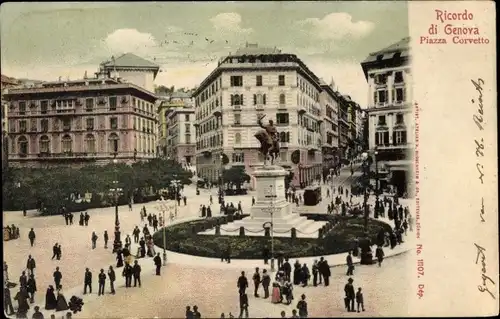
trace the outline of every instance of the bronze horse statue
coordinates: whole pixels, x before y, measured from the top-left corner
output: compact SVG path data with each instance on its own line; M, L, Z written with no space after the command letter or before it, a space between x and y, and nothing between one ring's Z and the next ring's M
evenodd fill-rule
M272 119L269 121L269 125L264 126L260 118L259 125L264 129L260 131L254 135L261 144L260 151L264 156L264 164L266 164L268 159L272 160L271 161L271 166L274 162L279 156L279 150L280 152L278 133L273 125Z

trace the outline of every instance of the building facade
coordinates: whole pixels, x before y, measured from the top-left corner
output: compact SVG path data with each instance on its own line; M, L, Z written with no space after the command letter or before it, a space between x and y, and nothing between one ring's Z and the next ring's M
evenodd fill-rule
M381 172L387 174L386 181L397 187L398 192L401 196L405 193L411 194L413 190L408 188L411 184L411 174L414 143L414 121L412 111L412 86L411 59L409 42L410 38L406 38L384 49L370 54L368 58L361 64L369 85L369 102L367 111L368 121L368 142L370 150L378 152L376 156Z
M3 96L7 91L7 89L17 86L19 84L17 80L6 76L2 74L1 77L1 87L0 85L1 93L1 117L2 123L1 140L2 146L1 150L2 154L2 168L5 168L8 164L8 150L9 152L8 143L8 103L4 100Z
M320 80L296 55L283 53L275 48L260 48L256 45L248 45L220 60L217 68L205 79L194 93L197 131L196 136L196 156L197 170L200 176L212 181L217 181L221 172L224 155L230 160L227 166L243 166L248 174L252 175L254 165L263 163L264 160L258 150L260 144L254 136L261 129L257 123L258 119L263 118L263 123L267 124L269 120L273 120L280 136L280 164L294 173L292 183L296 185L307 185L321 175L323 158L322 151L324 134L320 129L326 113L322 111L320 100L322 89ZM332 118L336 117L332 106ZM332 139L331 148L336 146Z
M322 81L321 86L322 90L320 94L320 104L323 117L323 121L321 125L322 139L323 143L322 146L323 170L329 171L329 169L337 165L339 160L338 150L339 144L338 112L339 108L339 104L338 102L339 98L338 94L333 87L333 83L329 85Z
M4 96L9 106L9 162L18 166L44 167L48 165L63 164L78 166L88 163L105 164L115 159L121 162L130 163L137 160L155 157L156 135L156 111L153 107L157 97L148 90L130 83L123 83L118 79L98 78L73 81L45 82L34 87L10 89Z

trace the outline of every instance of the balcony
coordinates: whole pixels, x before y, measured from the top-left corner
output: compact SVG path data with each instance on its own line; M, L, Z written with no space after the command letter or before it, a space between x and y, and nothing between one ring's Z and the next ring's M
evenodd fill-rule
M307 108L304 106L298 106L298 114L301 115L307 112Z

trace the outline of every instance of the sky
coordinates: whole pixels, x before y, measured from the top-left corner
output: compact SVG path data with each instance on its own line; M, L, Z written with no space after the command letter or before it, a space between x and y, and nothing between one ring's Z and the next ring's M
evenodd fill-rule
M116 2L30 3L3 3L0 8L1 64L2 74L12 77L38 80L81 79L87 70L89 75L98 70L99 63L127 52L134 53L159 65L161 70L154 83L158 85L193 88L199 84L217 65L218 60L248 43L256 43L261 47L277 47L285 53L296 54L317 75L329 83L332 78L339 91L350 96L364 108L367 101L367 85L360 64L371 52L377 51L408 36L408 22L407 3L402 1L376 2L348 1L328 2L228 2L136 2L120 3Z

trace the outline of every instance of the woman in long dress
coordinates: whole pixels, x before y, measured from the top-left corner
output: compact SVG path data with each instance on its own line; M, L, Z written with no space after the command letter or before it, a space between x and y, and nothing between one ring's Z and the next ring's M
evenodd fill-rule
M61 290L62 286L57 292L57 304L56 311L61 311L68 310L69 308L68 304Z
M56 309L57 305L57 300L54 293L54 287L51 285L50 285L46 292L46 298L45 309L47 310L51 310Z
M119 250L117 253L117 258L116 256L117 263L116 268L124 267L123 266L123 261L122 252Z
M272 291L272 300L271 298L272 303L280 303L282 302L281 289L280 285L278 282L274 282L272 286L273 286Z
M28 293L25 287L21 287L20 291L18 292L14 298L15 301L16 299L18 303L17 318L27 318L27 313L30 308L29 306L28 299L29 298Z
M29 293L30 297L30 303L34 303L34 297L35 293L37 290L35 278L33 274L31 274L30 277L27 282L27 292Z

